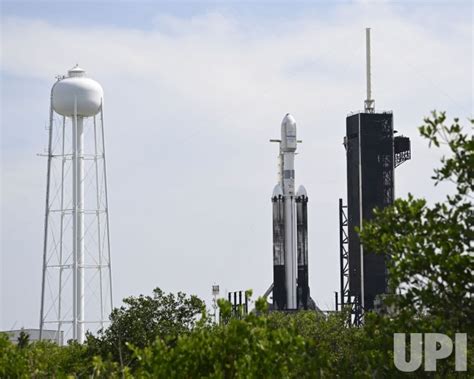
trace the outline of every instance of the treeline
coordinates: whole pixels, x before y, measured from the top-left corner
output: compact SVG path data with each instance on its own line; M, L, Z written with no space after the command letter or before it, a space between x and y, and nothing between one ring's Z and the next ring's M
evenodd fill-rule
M104 332L96 337L90 336L83 345L73 342L64 347L45 341L15 346L4 336L0 337L0 378L120 377L183 378L207 377L214 378L374 378L398 377L402 374L393 364L393 332L439 332L439 327L428 317L407 323L403 319L380 316L373 314L367 315L364 326L359 328L347 327L347 312L334 313L327 316L310 311L288 314L275 312L266 314L263 301L258 316L254 312L243 319L232 319L220 325L213 324L205 315L193 325L188 327L176 324L176 314L170 314L171 318L157 322L150 319L151 327L144 337L139 329L129 330L128 341L122 343ZM454 357L438 361L437 374L439 378L450 377L454 372L455 362ZM433 373L425 372L421 368L406 377L433 377ZM471 377L472 372L462 372L457 377ZM469 355L470 368L474 362ZM138 310L128 308L131 314Z

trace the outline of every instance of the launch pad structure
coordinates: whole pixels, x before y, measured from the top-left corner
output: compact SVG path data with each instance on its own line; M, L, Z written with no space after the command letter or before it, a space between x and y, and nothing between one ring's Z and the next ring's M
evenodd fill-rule
M343 200L339 198L339 240L340 270L340 307L350 306L351 312L351 323L358 326L363 322L364 312L374 310L377 298L388 293L387 256L365 250L356 229L362 229L363 223L373 218L375 208L383 209L394 202L394 174L395 168L412 157L409 137L395 136L392 112L375 112L375 102L372 97L371 84L370 41L370 29L366 29L367 67L367 98L364 103L364 111L348 115L346 119L346 133L344 140L347 163L347 204L344 206Z

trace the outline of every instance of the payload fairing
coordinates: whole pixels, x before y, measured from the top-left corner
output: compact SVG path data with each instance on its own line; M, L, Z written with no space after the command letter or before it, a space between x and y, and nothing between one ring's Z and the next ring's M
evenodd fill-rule
M286 114L281 125L281 140L271 140L280 144L278 178L278 183L275 187L272 195L273 215L273 249L274 271L273 296L273 309L278 310L307 309L314 309L314 302L310 299L308 281L308 248L307 225L307 207L308 197L305 189L302 185L295 193L295 178L294 159L297 146L296 125L295 120L290 114Z

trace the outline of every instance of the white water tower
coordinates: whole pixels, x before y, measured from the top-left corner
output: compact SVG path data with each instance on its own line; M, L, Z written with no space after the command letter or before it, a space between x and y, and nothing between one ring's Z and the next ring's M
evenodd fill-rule
M40 340L44 329L56 329L59 336L63 330L65 338L84 342L86 330L95 331L106 323L112 308L112 289L109 224L105 154L103 105L103 90L99 83L87 77L85 71L76 65L67 75L58 78L51 91L49 130L46 201L40 321Z

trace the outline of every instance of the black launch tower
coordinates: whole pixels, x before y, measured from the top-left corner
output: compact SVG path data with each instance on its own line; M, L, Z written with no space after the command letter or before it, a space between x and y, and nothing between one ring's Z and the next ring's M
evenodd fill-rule
M349 115L346 119L346 135L344 139L347 163L347 206L343 205L342 199L339 200L340 223L341 305L351 305L353 323L358 324L362 321L363 312L375 309L377 296L388 293L387 259L385 255L367 251L361 243L356 228L361 228L363 222L373 218L375 208L381 209L392 204L394 200L394 171L397 166L411 158L410 141L408 137L396 136L393 126L393 116L391 112L375 112L374 101L371 97L370 68L370 29L367 29L367 99L365 103L365 111Z

